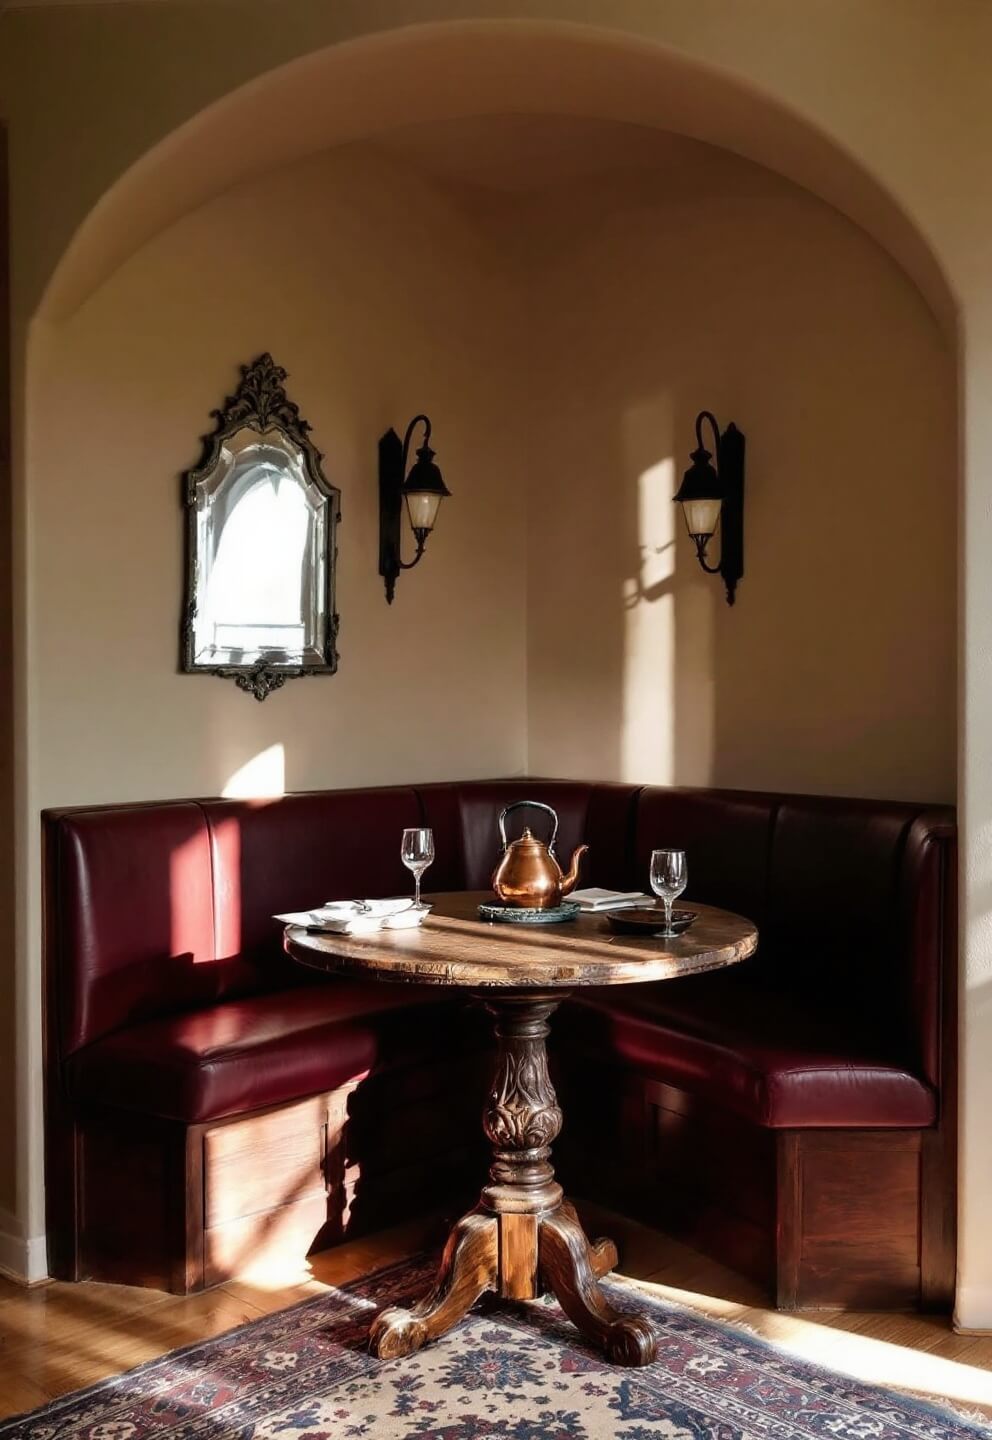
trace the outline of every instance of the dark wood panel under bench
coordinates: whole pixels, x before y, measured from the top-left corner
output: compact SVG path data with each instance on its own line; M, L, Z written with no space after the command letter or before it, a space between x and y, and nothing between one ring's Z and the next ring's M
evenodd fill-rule
M954 1274L955 994L955 835L951 811L884 802L536 780L511 780L306 794L265 802L191 801L46 813L45 819L46 1115L49 1255L54 1275L166 1286L180 1293L215 1283L265 1255L301 1258L309 1250L442 1204L458 1210L473 1193L483 1158L463 1151L484 1098L490 1065L483 1017L436 993L353 980L308 978L283 955L276 914L346 897L403 893L410 882L397 856L402 828L426 823L436 832L432 889L484 889L496 858L496 816L508 801L533 796L558 810L561 852L591 846L582 883L645 889L651 848L677 844L689 853L690 888L685 897L747 915L759 924L759 954L728 973L591 992L562 1006L553 1059L569 1120L556 1148L562 1177L575 1195L620 1206L766 1281L782 1306L949 1306Z

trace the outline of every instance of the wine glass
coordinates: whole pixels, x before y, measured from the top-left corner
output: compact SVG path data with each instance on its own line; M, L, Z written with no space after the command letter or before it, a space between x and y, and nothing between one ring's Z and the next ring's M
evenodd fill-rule
M432 863L435 857L435 851L433 833L430 828L408 828L403 831L401 847L401 856L403 864L413 873L415 880L415 908L421 908L421 879L423 874Z
M672 904L687 887L687 868L685 851L673 849L654 849L651 856L650 882L653 892L662 900L665 911L665 929L659 933L666 938L673 938L675 933L672 928Z

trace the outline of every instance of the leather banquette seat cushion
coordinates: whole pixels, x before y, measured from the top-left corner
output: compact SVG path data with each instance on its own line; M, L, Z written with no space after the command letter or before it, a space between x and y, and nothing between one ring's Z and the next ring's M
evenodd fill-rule
M571 1036L589 1053L607 1054L639 1073L699 1095L753 1123L772 1128L912 1128L929 1126L937 1119L935 1090L907 1068L885 1039L844 1014L840 1006L815 1006L790 995L745 982L733 973L716 973L653 986L631 987L631 994L615 997L604 991L597 999L581 1001L571 1021Z
M551 803L560 814L559 854L584 841L591 847L584 883L646 888L650 848L674 842L689 852L692 897L755 917L762 933L758 957L730 973L594 992L568 1003L555 1030L556 1043L710 1097L720 1105L765 1126L927 1126L935 1119L939 1070L939 982L946 940L947 849L953 838L953 816L919 806L554 781L510 780L293 795L269 802L211 801L52 812L46 817L47 938L61 1081L70 1104L126 1108L191 1123L258 1109L473 1043L483 1034L448 993L312 976L285 958L275 914L350 895L399 893L410 884L397 856L404 826L432 824L438 849L429 889L486 888L496 856L496 817L505 803L528 796ZM511 832L536 821L518 811Z
M455 1006L441 991L339 979L331 983L243 997L196 1010L140 1023L108 1035L69 1058L67 1076L70 1097L192 1123L228 1116L334 1089L378 1071L416 1061L434 1048L449 1054L466 1031Z

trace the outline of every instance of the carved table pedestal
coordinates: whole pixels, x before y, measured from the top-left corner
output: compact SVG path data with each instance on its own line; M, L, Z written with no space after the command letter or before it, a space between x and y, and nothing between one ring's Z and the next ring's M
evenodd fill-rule
M434 1289L410 1310L389 1308L376 1318L370 1336L371 1350L383 1359L405 1354L450 1328L486 1290L508 1299L529 1300L551 1288L571 1321L617 1363L642 1366L655 1358L655 1340L647 1321L615 1311L598 1281L617 1264L617 1250L609 1239L589 1244L572 1206L564 1198L550 1162L551 1145L561 1129L562 1116L549 1075L545 1043L549 1017L564 997L559 993L526 992L484 999L495 1020L498 1051L494 1080L483 1113L483 1126L493 1148L488 1184L483 1188L479 1205L460 1220L450 1234Z
M576 1327L618 1364L641 1366L654 1360L656 1343L647 1320L613 1307L599 1280L617 1264L617 1248L606 1238L590 1243L555 1177L550 1156L563 1119L549 1074L546 1047L550 1016L575 987L664 979L728 965L754 952L756 928L744 918L698 905L699 918L688 932L673 940L614 937L601 916L583 916L567 926L530 929L479 923L475 912L483 894L434 896L434 911L422 928L357 937L316 935L290 928L285 948L299 960L319 968L414 982L459 985L476 993L494 1017L497 1053L494 1077L483 1111L483 1127L493 1149L489 1175L477 1206L460 1219L450 1233L434 1288L410 1309L390 1307L377 1316L370 1331L370 1349L382 1359L406 1355L450 1329L487 1290L509 1300L530 1300L550 1289Z

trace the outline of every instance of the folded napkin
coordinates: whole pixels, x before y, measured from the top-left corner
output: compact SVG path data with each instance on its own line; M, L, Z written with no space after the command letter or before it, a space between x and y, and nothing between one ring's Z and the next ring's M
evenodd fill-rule
M422 924L431 907L423 904L418 909L410 898L331 902L311 911L286 913L273 916L278 921L328 933L354 935L374 933L383 929L401 929L414 928Z
M575 890L568 895L567 900L578 903L583 911L597 912L608 910L637 907L649 898L642 892L622 892L596 887L591 887L581 890Z
M413 899L408 897L384 899L344 900L326 902L316 912L329 919L353 917L359 915L381 917L390 916L413 908Z

